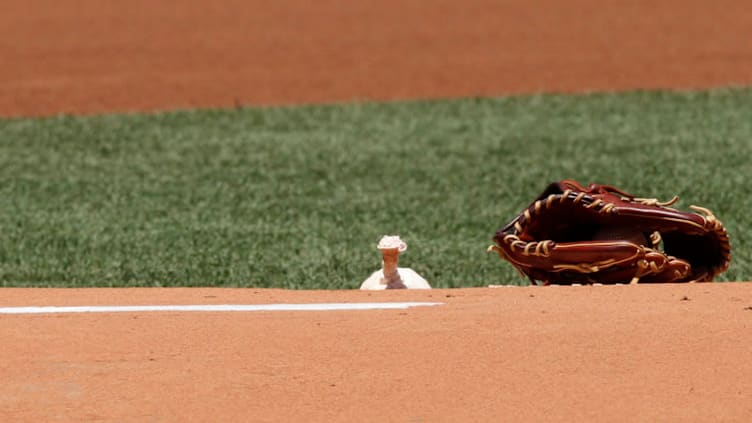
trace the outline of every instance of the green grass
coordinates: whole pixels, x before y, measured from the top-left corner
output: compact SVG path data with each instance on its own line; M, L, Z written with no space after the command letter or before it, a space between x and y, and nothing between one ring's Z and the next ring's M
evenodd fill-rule
M643 92L570 96L550 95L488 99L226 110L184 111L157 114L0 120L0 284L4 286L242 286L296 288L354 288L381 264L375 245L382 234L400 234L410 246L399 262L423 274L435 287L482 286L491 283L525 283L508 264L484 252L494 232L537 196L548 182L564 178L613 184L643 197L681 196L680 209L694 203L712 209L728 228L734 249L731 268L720 280L752 279L750 240L752 184L752 89L730 89L695 93Z

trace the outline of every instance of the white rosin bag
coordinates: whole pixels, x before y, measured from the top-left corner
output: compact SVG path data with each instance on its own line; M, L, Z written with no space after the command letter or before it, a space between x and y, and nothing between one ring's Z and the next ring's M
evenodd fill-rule
M407 244L398 236L383 236L380 241L377 247L382 253L382 269L376 271L360 285L360 290L405 289L431 289L430 284L416 272L410 268L398 267L399 254L407 250Z

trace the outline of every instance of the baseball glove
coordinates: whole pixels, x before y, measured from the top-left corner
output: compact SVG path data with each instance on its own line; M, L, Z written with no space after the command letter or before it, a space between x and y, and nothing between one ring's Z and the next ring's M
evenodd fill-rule
M501 258L510 262L534 283L541 281L545 284L633 283L644 282L691 282L708 281L728 268L730 261L729 237L721 222L706 208L690 206L696 213L683 212L671 207L679 197L663 203L655 199L638 198L612 186L592 184L586 188L571 179L552 184L528 207L494 235L494 244L487 250L497 252Z

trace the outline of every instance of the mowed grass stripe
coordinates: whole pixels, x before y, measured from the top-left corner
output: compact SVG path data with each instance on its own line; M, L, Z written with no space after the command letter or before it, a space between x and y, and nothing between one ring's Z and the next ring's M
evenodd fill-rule
M565 178L613 184L644 197L671 198L675 193L683 197L678 207L696 204L711 208L728 227L733 247L733 264L721 280L752 279L749 235L752 164L752 89L725 89L706 92L563 95L367 104L184 111L154 114L0 120L0 283L4 286L242 286L296 288L354 288L381 264L375 245L382 234L399 234L410 245L400 264L416 270L437 287L480 286L492 283L525 283L508 264L484 252L495 230L528 204L551 181Z

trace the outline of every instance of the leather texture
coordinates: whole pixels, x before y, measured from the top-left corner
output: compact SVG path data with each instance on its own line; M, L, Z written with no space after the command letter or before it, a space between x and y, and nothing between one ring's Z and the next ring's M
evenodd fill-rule
M641 282L693 282L710 281L729 267L731 257L729 237L722 223L706 208L690 206L696 212L684 212L671 207L679 198L664 202L654 199L637 197L609 185L591 184L585 187L572 180L563 180L549 185L543 193L509 223L497 231L493 239L495 244L488 248L513 265L533 282L540 281L544 284L636 283Z

